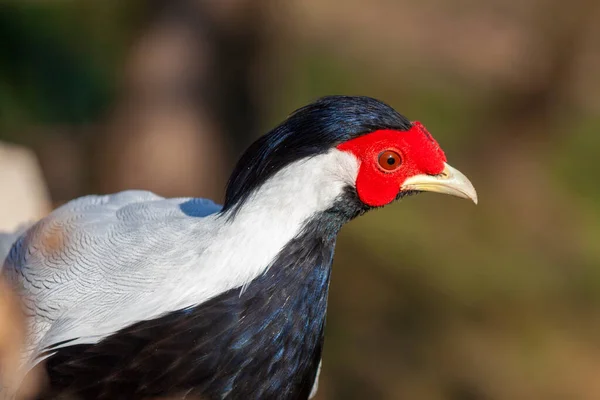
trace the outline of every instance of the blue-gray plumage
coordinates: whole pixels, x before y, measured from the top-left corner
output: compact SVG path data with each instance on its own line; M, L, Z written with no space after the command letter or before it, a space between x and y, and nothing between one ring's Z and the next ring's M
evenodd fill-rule
M420 124L414 124L383 103L367 97L332 96L302 108L247 149L231 176L223 208L206 199L166 199L149 192L131 191L105 196L90 196L70 201L17 237L4 264L3 275L22 293L31 335L22 361L25 372L45 359L50 383L46 398L69 395L84 399L133 399L171 395L209 399L307 399L315 387L321 358L330 273L336 237L343 224L366 211L418 191L435 191L476 199L475 191L464 176L446 164L444 154Z

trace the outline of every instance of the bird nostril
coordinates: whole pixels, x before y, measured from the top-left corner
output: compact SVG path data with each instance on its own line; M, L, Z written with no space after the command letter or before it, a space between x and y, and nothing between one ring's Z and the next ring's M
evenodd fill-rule
M445 179L449 178L449 174L445 171L442 172L437 174L426 174L429 176L436 178L440 178Z

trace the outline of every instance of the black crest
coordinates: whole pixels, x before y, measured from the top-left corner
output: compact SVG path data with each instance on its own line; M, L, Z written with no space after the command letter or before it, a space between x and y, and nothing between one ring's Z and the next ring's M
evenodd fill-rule
M252 192L278 171L295 161L327 152L331 148L349 140L380 129L408 130L412 126L409 120L386 104L370 97L358 96L328 96L295 111L281 124L252 144L243 155L235 167L228 184L223 212L230 210L234 212L245 202Z

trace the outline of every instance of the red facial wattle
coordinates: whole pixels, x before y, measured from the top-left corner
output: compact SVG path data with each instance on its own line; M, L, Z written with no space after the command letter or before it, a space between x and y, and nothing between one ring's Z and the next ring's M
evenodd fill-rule
M402 183L409 177L420 174L435 175L439 174L443 171L446 160L445 155L437 143L420 122L414 122L412 127L408 131L388 130L379 130L341 144L337 148L342 151L351 152L360 162L356 183L356 187L359 197L364 203L374 207L386 205L394 200L398 194ZM401 155L402 161L398 168L392 171L388 171L379 167L379 156L388 149Z

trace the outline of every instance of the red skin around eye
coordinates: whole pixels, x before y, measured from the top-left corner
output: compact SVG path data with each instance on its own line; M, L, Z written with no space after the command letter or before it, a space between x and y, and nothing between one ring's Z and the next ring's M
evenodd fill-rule
M446 160L445 154L420 122L415 122L410 130L406 131L390 130L378 130L343 143L337 146L338 150L350 152L356 156L360 163L356 184L357 191L360 199L366 204L374 207L386 205L394 200L398 194L402 185L407 178L420 174L437 175L443 171ZM402 157L402 164L396 169L392 171L384 171L378 165L379 154L388 150L394 151Z

